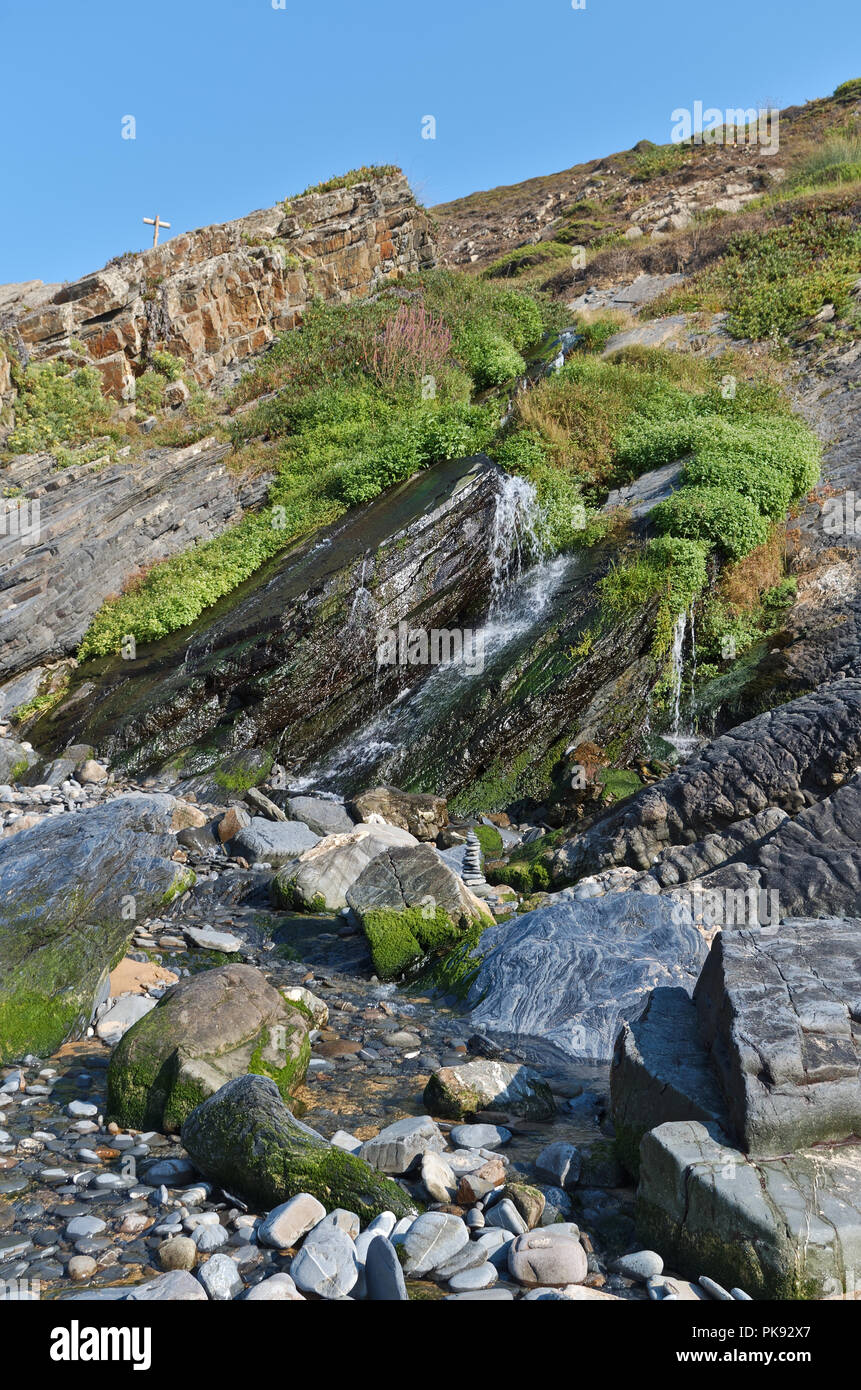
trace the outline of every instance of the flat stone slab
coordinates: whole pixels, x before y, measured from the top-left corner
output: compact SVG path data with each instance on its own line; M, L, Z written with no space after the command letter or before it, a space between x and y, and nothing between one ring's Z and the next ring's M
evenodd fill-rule
M641 1145L637 1216L638 1236L661 1253L667 1265L695 1281L705 1275L727 1288L740 1287L753 1298L784 1299L854 1297L861 1260L861 1144L806 1149L785 1157L749 1158L730 1146L718 1127L697 1122L674 1122L659 1126L645 1136Z
M240 830L233 842L234 849L250 861L266 861L277 867L290 861L306 850L317 844L319 837L300 821L277 822L258 816L253 816L249 825Z

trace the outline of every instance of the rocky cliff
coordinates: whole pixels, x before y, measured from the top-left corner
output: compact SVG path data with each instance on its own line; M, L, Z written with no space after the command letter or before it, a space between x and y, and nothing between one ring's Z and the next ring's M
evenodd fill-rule
M119 256L102 269L61 287L33 282L0 288L0 336L23 364L64 355L79 343L101 374L106 393L126 402L134 399L136 378L154 350L167 351L184 361L199 384L210 386L232 365L263 349L277 334L297 324L312 297L339 301L363 295L384 278L433 265L434 253L427 216L417 207L405 177L400 172L324 193L315 192L229 222L177 235L156 249ZM15 396L8 363L0 358L0 419L4 408L7 428Z

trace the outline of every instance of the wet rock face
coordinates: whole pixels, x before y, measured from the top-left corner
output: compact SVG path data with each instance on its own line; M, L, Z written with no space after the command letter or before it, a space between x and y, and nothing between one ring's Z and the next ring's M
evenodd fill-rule
M74 652L96 612L109 595L119 592L125 579L139 569L214 536L241 517L244 509L263 500L269 480L268 474L245 480L229 471L224 461L231 447L209 438L181 449L156 449L132 463L82 464L60 469L50 455L22 455L4 471L9 483L21 488L24 496L39 498L39 542L27 546L17 535L0 534L0 568L4 575L0 606L4 637L0 653L0 680Z
M439 464L306 542L256 576L221 616L201 618L192 636L177 633L131 665L117 658L108 663L100 680L100 702L78 700L76 686L65 706L32 732L33 740L68 741L74 729L98 725L97 747L133 767L151 766L202 741L206 750L187 759L187 771L199 772L213 763L212 747L276 746L289 775L340 740L406 685L424 679L428 668L414 665L377 667L377 634L405 620L426 629L460 627L489 592L491 572L490 538L501 476L485 456Z
M171 829L176 803L172 796L132 794L79 814L69 813L51 816L0 844L0 1061L35 1052L46 1055L87 1026L109 966L129 940L138 914L145 917L193 877L170 857L177 845Z
M861 678L836 682L760 716L713 741L700 754L662 782L638 794L622 808L597 822L587 833L563 844L553 859L556 878L571 879L621 863L646 871L657 854L671 845L690 844L775 806L793 815L839 786L861 758Z
M821 1141L840 1140L861 1132L861 1025L858 1002L861 997L861 918L786 921L778 927L762 927L722 933L717 937L694 993L701 1035L723 1092L731 1128L746 1152L781 1153Z
M226 368L260 351L279 333L299 323L313 295L338 302L367 292L386 277L431 266L435 255L426 214L416 206L405 176L397 174L323 194L314 194L226 223L182 234L147 252L120 257L102 270L35 298L23 285L18 300L6 293L4 332L22 360L46 360L69 348L71 338L82 343L110 395L127 400L134 398L134 379L152 350L167 351L187 362L198 382L208 386ZM14 395L0 368L0 403L14 403Z
M259 970L247 965L229 965L207 971L172 987L156 1007L126 1033L112 1055L108 1073L108 1104L112 1117L126 1127L178 1132L191 1110L232 1078L257 1069L275 1078L281 1094L286 1096L303 1080L309 1057L308 1025L303 1015L269 984Z
M641 894L622 894L582 901L560 900L507 923L500 923L483 934L477 947L483 961L469 997L474 1004L472 1022L480 1032L535 1059L610 1060L620 1024L640 1014L649 991L656 986L677 986L691 992L706 954L705 941L684 908L666 898Z

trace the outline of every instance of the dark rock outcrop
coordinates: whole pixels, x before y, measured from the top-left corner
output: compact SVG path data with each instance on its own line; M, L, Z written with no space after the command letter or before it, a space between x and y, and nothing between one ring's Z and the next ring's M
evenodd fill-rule
M14 535L0 534L0 616L5 636L0 653L0 679L74 653L93 617L107 597L120 591L125 580L141 569L215 535L240 518L244 509L264 499L270 479L264 475L246 478L229 471L225 459L231 447L210 437L182 449L153 449L131 462L81 464L59 469L50 455L21 455L4 470L4 480L39 502L39 530L31 544Z
M584 834L562 844L553 860L556 878L571 879L618 864L649 870L656 855L671 845L693 844L773 807L792 815L832 791L853 771L861 756L861 678L831 684L753 719L710 743L694 758L663 781L637 794L618 810L602 818Z

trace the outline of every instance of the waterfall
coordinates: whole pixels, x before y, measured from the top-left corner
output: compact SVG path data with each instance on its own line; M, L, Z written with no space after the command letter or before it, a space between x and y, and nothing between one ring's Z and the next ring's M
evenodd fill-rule
M673 705L673 721L672 732L675 736L680 734L680 713L683 667L683 651L687 622L687 613L684 609L678 616L674 628L672 655Z
M508 590L519 582L525 570L542 557L544 547L541 539L542 515L533 485L522 477L506 474L502 479L496 502L490 540L491 588L489 612L493 616Z
M699 746L702 740L689 728L684 732L681 728L681 705L683 670L683 653L689 615L686 610L678 615L674 629L671 659L672 667L672 698L673 716L671 730L663 735L664 739L673 746L683 759L689 757ZM692 649L692 661L696 660L694 619L692 607L690 615L690 626Z
M445 717L456 719L459 702L476 700L487 683L485 671L542 623L567 577L583 562L569 555L543 559L541 512L533 486L521 477L503 475L487 540L491 579L487 617L477 625L481 641L481 662L478 667L457 659L431 667L422 683L405 687L398 696L314 766L290 783L295 793L313 787L337 791L360 775L393 780L417 741Z

